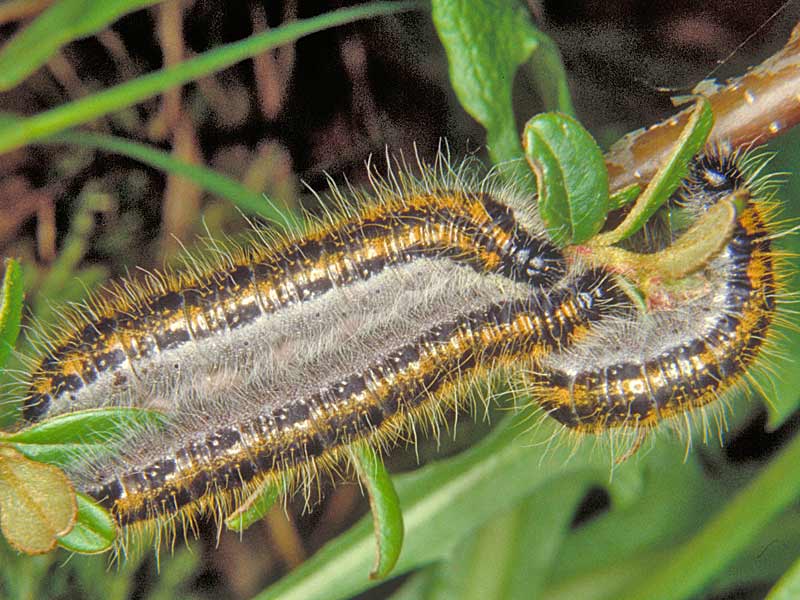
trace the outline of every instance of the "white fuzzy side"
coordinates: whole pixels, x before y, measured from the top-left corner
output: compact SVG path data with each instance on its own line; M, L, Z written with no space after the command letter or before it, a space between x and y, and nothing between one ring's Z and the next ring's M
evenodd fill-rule
M209 371L209 359L196 351L184 357L196 377L179 377L169 388L170 396L153 400L168 408L169 422L164 431L145 431L125 441L123 455L97 462L92 456L69 473L81 487L144 466L194 440L201 440L211 431L244 422L315 394L342 379L380 361L393 350L411 342L433 326L492 303L529 297L531 288L495 275L480 275L468 268L445 261L424 259L404 268L389 270L369 281L337 290L262 324L258 334L248 337L255 351L222 367L218 361Z

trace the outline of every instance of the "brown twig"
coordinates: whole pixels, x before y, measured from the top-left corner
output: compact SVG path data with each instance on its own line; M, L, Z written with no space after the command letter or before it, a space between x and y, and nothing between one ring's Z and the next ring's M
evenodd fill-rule
M742 76L729 81L724 86L716 87L708 81L702 82L692 91L706 96L711 103L716 119L709 141L726 141L737 147L754 143L762 143L800 123L800 23L794 29L786 45L778 52ZM690 108L661 123L626 135L613 145L606 157L612 191L637 183L647 183L671 150L691 112Z
M53 0L11 0L0 5L0 25L32 17L39 13L53 3Z

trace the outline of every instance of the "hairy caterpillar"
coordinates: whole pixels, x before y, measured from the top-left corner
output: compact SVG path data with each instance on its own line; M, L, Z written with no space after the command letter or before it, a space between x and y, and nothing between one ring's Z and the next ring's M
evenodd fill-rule
M666 420L689 419L691 410L708 405L741 381L765 341L776 310L775 253L772 248L771 227L775 205L763 199L763 184L745 176L746 156L718 146L694 161L678 195L678 203L688 210L699 213L733 193L746 191L747 203L739 209L733 237L721 253L705 267L693 297L681 303L645 313L638 312L599 323L587 337L563 351L549 355L531 379L535 400L562 424L579 431L597 433L612 428L646 431Z
M521 377L547 411L570 428L596 432L612 426L652 428L662 416L676 415L710 401L741 377L750 355L709 383L677 367L663 389L679 386L680 394L670 394L663 412L651 388L613 398L604 381L596 381L585 397L590 409L578 413L569 383L566 393L543 388L543 381L571 377L565 363L588 371L599 346L621 340L628 331L658 331L654 323L669 318L667 311L641 316L608 274L571 262L549 242L522 195L490 178L481 182L458 171L443 178L438 167L416 182L406 175L396 184L378 184L381 201L361 199L363 207L332 219L306 236L253 251L239 251L232 260L181 276L153 277L142 291L127 283L117 287L115 298L74 319L68 332L56 338L33 376L25 413L29 419L107 404L150 406L164 410L171 420L164 431L145 431L127 440L119 457L81 463L69 473L78 486L108 507L120 525L181 520L192 524L199 509L215 509L225 514L265 480L305 485L346 458L349 444L363 441L382 448L419 424L437 425L445 407L460 407L474 382L498 375ZM700 300L707 303L743 277L764 301L759 323L742 322L753 327L751 352L754 356L775 309L771 253L759 203L749 203L739 218L739 227L759 241L744 249L736 236L703 277L711 289ZM731 181L747 186L732 154L717 170L704 158L687 185L686 199L702 203L718 197L716 172L723 187ZM665 338L644 347L647 353L692 351L691 328L682 329L681 345ZM643 383L617 367L626 355L623 345L602 367L624 387ZM718 318L736 310L725 301L709 305ZM656 408L643 419L632 417L642 405ZM729 339L704 339L706 352ZM274 279L255 277L255 263ZM730 254L746 262L744 274ZM748 264L765 271L757 279Z
M45 338L46 353L31 377L30 391L24 403L23 416L29 421L70 410L108 405L162 406L154 400L179 394L183 384L210 370L231 368L256 361L259 353L267 351L254 341L267 336L274 319L308 310L308 319L319 320L313 300L361 281L367 281L388 268L406 266L420 259L448 260L472 266L477 272L496 273L537 287L555 283L565 272L564 258L544 236L525 199L486 180L483 185L465 185L456 171L442 177L442 163L419 180L403 175L392 185L375 180L376 201L364 202L357 208L347 208L339 195L342 211L301 237L268 242L262 238L217 264L197 266L183 274L153 274L142 284L127 282L111 285L109 297L92 301L84 313L77 313L56 339ZM242 344L247 337L253 345Z
M107 505L122 525L160 515L171 514L192 503L218 503L252 481L260 483L266 478L278 481L293 469L304 467L312 471L337 463L348 444L363 439L379 446L418 422L434 420L446 405L456 406L473 379L503 367L533 365L538 358L582 335L603 310L603 305L618 302L602 274L590 272L545 295L532 295L511 301L495 301L437 324L414 339L371 349L378 358L363 368L320 386L315 394L299 395L283 390L287 397L277 406L267 406L248 416L245 410L214 428L194 431L176 445L175 431L169 431L155 444L149 435L134 453L139 461L133 470L130 457L99 470L107 478L100 487L86 486L89 493ZM261 392L262 385L256 385L252 392Z

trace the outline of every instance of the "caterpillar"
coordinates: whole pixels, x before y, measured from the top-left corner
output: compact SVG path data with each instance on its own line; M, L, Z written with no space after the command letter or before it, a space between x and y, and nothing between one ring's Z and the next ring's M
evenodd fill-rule
M697 294L678 305L648 312L635 311L622 318L617 316L601 323L581 341L546 358L530 379L534 399L552 416L566 426L580 432L597 433L613 428L645 432L665 421L691 419L692 409L701 408L719 399L727 390L740 384L765 341L776 310L776 255L771 242L775 205L765 200L764 182L745 175L747 157L724 147L713 147L692 162L688 176L677 195L675 203L696 214L734 193L746 192L747 203L739 209L733 236L721 253L704 268Z
M238 412L234 419L221 420L217 426L191 432L176 444L175 430L165 432L156 444L150 435L135 449L136 463L127 456L113 468L104 467L99 470L107 479L98 487L86 486L87 491L110 509L121 525L178 512L187 505L227 504L239 488L259 487L267 479L278 483L287 473L302 467L311 472L339 463L348 445L361 439L379 446L415 424L436 419L446 405L456 406L472 381L500 368L534 364L538 358L582 335L603 310L602 306L619 301L601 274L590 272L545 295L531 295L513 300L496 300L432 326L410 341L391 338L391 344L370 348L370 354L381 357L322 386L314 393L302 396L283 389L287 395L278 406L261 407L252 414ZM262 392L262 384L241 390L246 396Z
M374 182L376 200L359 195L357 208L337 195L342 211L300 236L273 241L260 239L217 264L196 266L184 274L153 274L139 287L129 281L110 287L111 299L92 301L84 312L70 317L62 333L44 344L43 356L29 378L23 414L30 421L83 408L113 405L155 407L169 416L165 430L144 430L126 438L118 456L80 461L67 472L78 488L108 508L119 526L192 525L199 512L227 514L264 483L305 486L347 460L350 445L363 442L382 449L422 425L436 429L447 411L469 405L471 389L481 380L513 380L553 417L572 430L595 433L615 428L643 431L709 403L742 379L765 338L775 310L774 260L770 242L771 215L737 153L712 152L695 160L680 197L685 206L699 212L732 190L752 189L751 197L738 214L736 232L720 254L703 270L699 295L671 309L641 313L610 272L593 269L558 249L545 234L527 195L489 175L481 180L466 169L446 169L441 161L415 179L407 173ZM698 330L685 315L706 314L706 327ZM662 336L664 326L674 326L675 334Z
M465 183L457 172L444 173L442 161L418 179L402 173L393 185L374 179L375 201L362 201L359 208L349 208L339 193L334 201L341 205L340 214L314 226L307 234L278 240L257 239L219 263L195 266L186 273L153 273L142 283L125 281L111 285L108 296L92 299L83 311L72 315L55 339L43 335L45 352L31 378L22 416L29 422L83 407L118 405L163 408L155 399L172 396L200 374L254 364L253 368L270 368L270 362L256 367L258 356L272 347L256 341L268 336L272 322L306 311L311 319L318 319L315 300L358 282L368 281L386 269L409 265L419 259L451 260L485 273L497 273L539 288L550 285L566 273L563 257L546 238L526 199L490 181Z

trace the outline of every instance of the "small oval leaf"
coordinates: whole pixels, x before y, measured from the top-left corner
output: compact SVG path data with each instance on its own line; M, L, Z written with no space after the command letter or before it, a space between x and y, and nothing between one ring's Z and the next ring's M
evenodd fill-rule
M103 552L109 549L116 538L117 530L114 521L109 513L84 494L78 493L76 497L77 501L77 520L72 530L64 536L59 537L58 544L68 550L85 554L94 554Z
M77 513L77 503L72 485L64 473L55 467L29 460L11 447L0 445L0 528L10 544L19 551L31 554L43 554L55 548L58 536L67 534L75 525Z
M545 113L532 118L526 125L523 140L526 157L537 176L539 211L551 236L560 245L583 243L598 233L604 224L609 205L608 177L602 152L590 134L576 121L570 117L557 113Z

